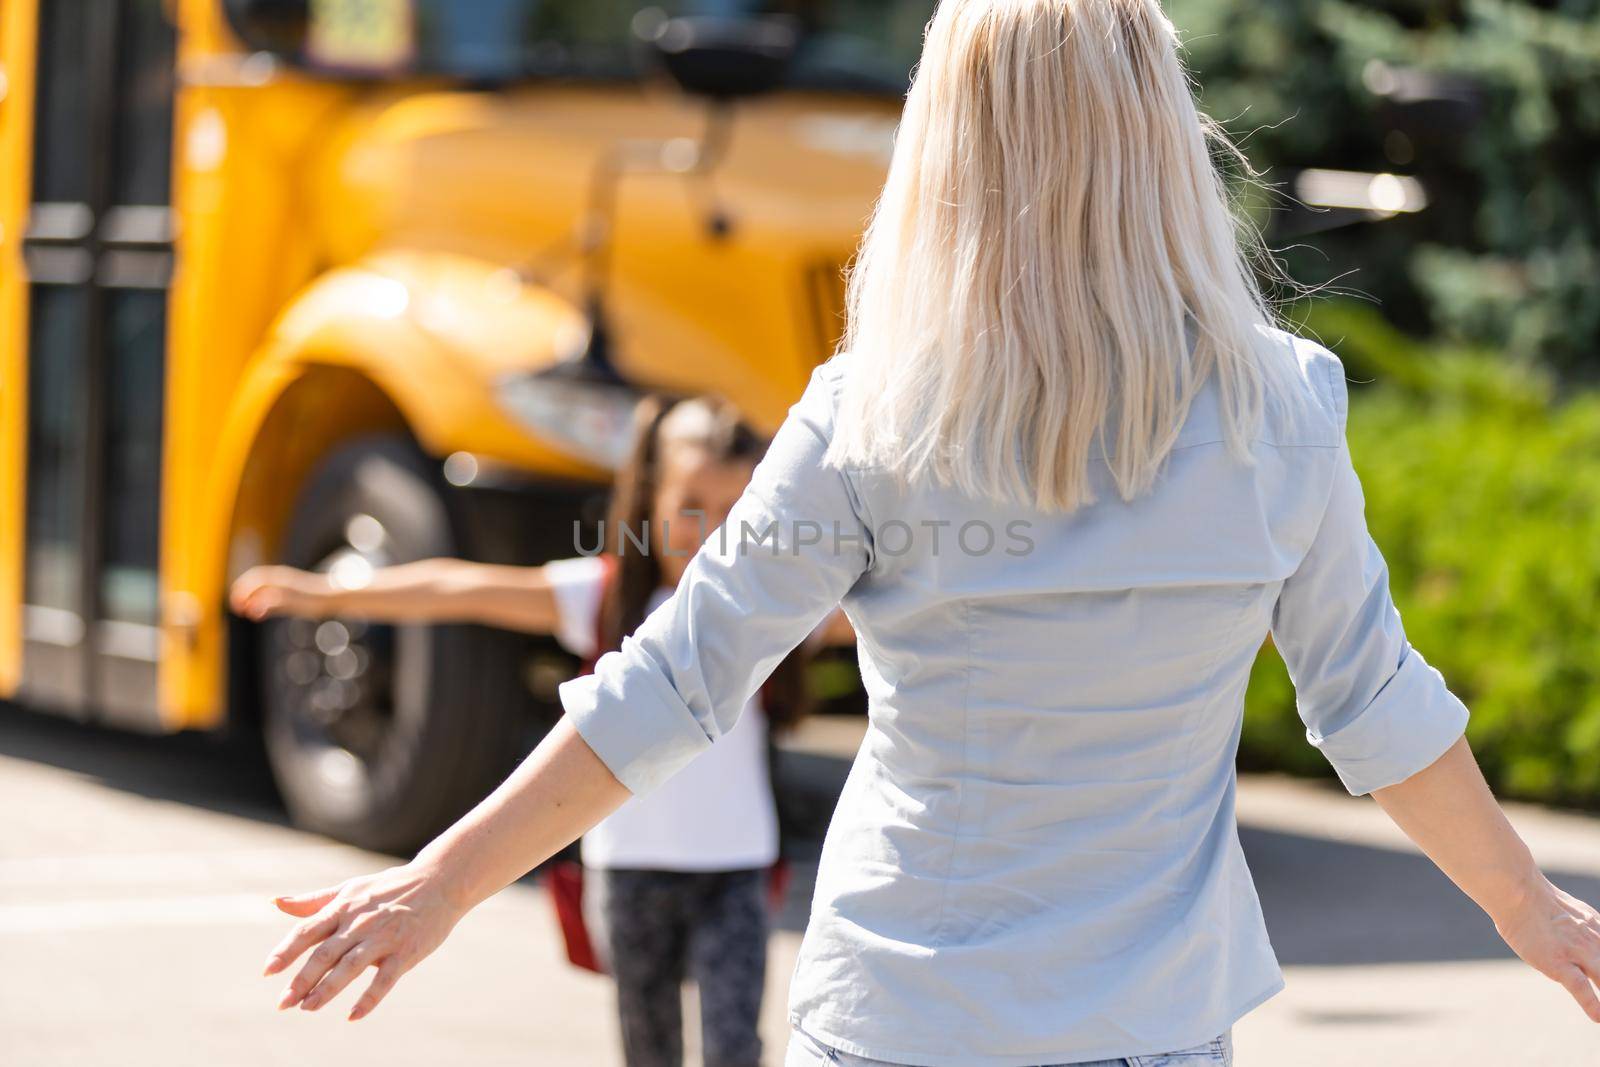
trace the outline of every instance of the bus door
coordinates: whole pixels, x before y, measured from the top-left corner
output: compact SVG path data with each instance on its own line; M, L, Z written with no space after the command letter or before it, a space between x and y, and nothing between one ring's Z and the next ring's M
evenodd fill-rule
M159 608L157 579L167 291L174 256L170 187L175 36L161 0L39 0L31 205L23 242L29 307L22 697L84 718L155 727Z

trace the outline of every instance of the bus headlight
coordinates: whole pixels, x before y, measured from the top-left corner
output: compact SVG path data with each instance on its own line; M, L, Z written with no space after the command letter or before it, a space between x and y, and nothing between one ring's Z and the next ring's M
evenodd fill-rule
M615 470L626 461L633 441L633 413L641 394L625 385L595 382L544 373L511 376L498 383L497 394L502 405L523 425L544 440L587 461Z

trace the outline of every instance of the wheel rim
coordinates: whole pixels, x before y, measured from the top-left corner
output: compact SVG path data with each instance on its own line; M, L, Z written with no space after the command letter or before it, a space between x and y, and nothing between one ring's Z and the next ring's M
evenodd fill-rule
M353 803L366 789L394 734L396 723L394 692L397 640L396 627L348 618L333 617L320 619L284 618L273 634L271 660L281 725L295 751L295 758L311 768L331 795L349 797ZM388 537L381 523L370 515L355 515L345 524L344 539L311 569L344 577L346 581L389 562Z

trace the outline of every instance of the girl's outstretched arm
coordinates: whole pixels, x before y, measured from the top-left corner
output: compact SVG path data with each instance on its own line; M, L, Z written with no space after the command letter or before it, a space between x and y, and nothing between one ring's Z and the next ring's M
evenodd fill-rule
M1600 985L1600 912L1556 887L1544 876L1491 793L1464 736L1433 764L1396 784L1372 790L1371 795L1403 832L1462 890L1490 916L1503 939L1529 965L1566 988L1594 1022L1600 1023L1600 1000L1591 984Z
M450 558L436 558L379 568L353 576L341 572L335 575L276 565L251 567L233 583L229 605L241 616L257 620L273 615L358 617L383 622L473 622L533 633L552 633L557 623L557 603L542 568L486 564Z

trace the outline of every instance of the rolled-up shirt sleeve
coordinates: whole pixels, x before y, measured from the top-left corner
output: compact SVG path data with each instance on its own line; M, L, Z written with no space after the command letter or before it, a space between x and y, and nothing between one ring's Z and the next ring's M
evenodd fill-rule
M1448 688L1442 676L1407 639L1389 588L1387 563L1365 524L1363 493L1345 442L1340 440L1327 507L1308 553L1282 587L1272 621L1272 637L1288 668L1309 742L1323 753L1350 794L1359 795L1402 781L1433 763L1464 733L1470 712Z
M840 356L815 370L803 395L793 406L723 526L710 533L688 565L674 593L613 651L599 658L592 673L561 684L558 695L575 728L618 779L637 796L661 784L732 728L747 702L786 655L810 634L872 563L872 541L860 500L848 472L822 465L833 428Z

